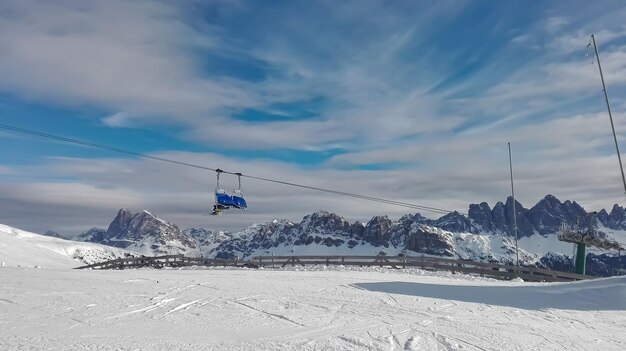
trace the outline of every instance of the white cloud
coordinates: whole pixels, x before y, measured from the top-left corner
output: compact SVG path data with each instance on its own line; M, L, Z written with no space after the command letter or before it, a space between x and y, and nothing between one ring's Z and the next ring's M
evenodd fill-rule
M567 7L536 18L534 23L515 32L510 45L514 50L493 50L493 56L482 58L483 51L439 47L448 44L433 40L464 10L455 2L438 2L431 6L418 3L382 10L378 2L340 3L330 2L298 4L307 8L294 10L289 4L274 10L270 22L259 12L250 25L258 29L250 42L238 45L225 29L208 24L199 29L186 21L185 15L175 2L129 1L48 2L10 1L0 4L0 26L0 90L40 103L83 106L93 104L110 113L101 121L110 128L144 123L179 123L183 138L243 150L280 148L308 150L346 149L349 153L336 156L320 168L306 169L271 161L237 160L217 155L167 152L163 156L267 177L438 207L465 210L469 202L503 200L509 193L506 141L513 142L518 198L528 207L549 192L597 210L622 200L619 177L596 69L583 54L591 32L597 33L609 91L615 104L615 118L621 141L626 136L623 111L626 80L626 35L621 14L582 17ZM361 221L376 213L396 216L413 211L253 181L243 183L252 204L249 212L217 218L202 216L209 210L214 182L212 173L178 168L150 161L114 159L56 159L42 166L11 166L12 175L1 186L0 211L6 219L44 231L47 225L78 231L110 219L120 206L148 209L183 226L202 226L216 229L235 228L276 217L298 220L304 215L322 207ZM208 75L195 51L216 53L226 50L267 63L277 73L255 83ZM229 114L248 108L271 110L272 103L305 100L321 96L331 98L330 106L314 119L251 124L230 118ZM356 166L399 161L404 167L398 170L376 171L340 170ZM221 4L221 11L242 11L251 3ZM477 70L468 73L454 65L481 62ZM27 178L37 174L52 178L31 184ZM519 44L543 49L523 53Z
M70 2L11 1L2 3L0 10L13 16L0 16L0 73L3 77L0 90L20 95L30 99L68 105L96 104L102 107L139 114L167 114L174 119L208 112L227 106L245 106L252 103L251 96L238 87L201 79L197 76L196 62L184 53L190 49L213 49L216 39L207 33L199 33L179 20L183 14L174 6L162 2L144 1L86 1L79 4Z
M113 127L122 127L127 126L129 121L129 117L127 113L121 112L119 112L112 115L106 117L102 119L102 121L106 126Z
M570 23L569 19L565 17L551 17L547 19L545 27L547 33L552 34L554 34L558 32Z
M520 34L511 39L511 43L518 44L526 45L532 43L533 41L532 37L528 34Z
M421 212L435 218L437 214L348 198L244 178L242 184L250 206L247 212L232 212L220 217L206 216L212 203L216 176L211 172L176 166L150 160L57 158L42 166L22 166L15 169L17 175L45 174L60 179L72 179L66 183L21 181L15 177L3 183L1 204L5 221L39 231L51 228L67 232L79 232L95 225L106 226L119 207L129 207L135 210L147 209L183 227L195 226L236 230L253 223L266 221L277 217L298 221L305 215L319 209L334 211L353 220L367 221L373 215L387 214L395 218L407 213ZM478 137L452 142L441 140L429 145L416 145L418 164L413 167L398 170L366 171L322 169L303 169L271 161L234 160L213 154L172 152L155 154L164 157L269 178L452 210L466 211L469 203L487 201L492 205L509 195L508 155L504 135L498 140L482 140ZM517 198L528 207L550 192L562 199L573 199L590 209L596 210L620 202L622 193L616 157L611 153L600 158L589 150L589 144L575 143L576 137L588 131L592 140L599 139L598 147L611 146L610 136L604 137L598 124L605 124L602 116L582 116L560 121L556 127L563 130L563 135L551 135L546 125L534 127L535 139L525 140L520 136L513 140L513 151ZM224 176L221 183L226 189L236 186L236 177Z
M420 21L406 17L402 9L380 13L376 3L364 4L357 7L321 4L322 9L341 22L353 23L355 28L365 28L379 39L360 42L352 41L364 34L348 27L345 33L320 36L317 30L328 29L329 19L313 20L303 13L299 15L307 24L284 30L291 24L271 20L264 24L272 35L265 36L253 47L238 47L229 42L222 29L208 24L200 28L189 23L182 8L172 3L143 0L134 2L116 1L87 1L77 4L70 2L9 1L3 4L1 10L14 14L0 18L0 59L0 89L35 101L74 106L93 104L110 111L121 111L102 119L105 125L112 127L135 125L132 121L158 123L165 120L179 124L189 132L181 134L209 144L217 142L229 145L225 139L231 133L250 136L243 144L233 144L233 148L283 148L324 149L345 139L356 138L386 142L406 134L454 128L458 116L443 120L431 116L439 103L436 97L419 97L404 93L398 82L407 81L407 72L398 69L398 57L407 46L417 45L424 27L444 25L463 9L457 4L442 1L435 6L416 6ZM229 119L228 113L248 108L264 108L272 103L307 99L317 96L332 96L344 102L345 107L323 112L319 119L297 123L284 122L257 125ZM218 53L227 50L244 53L268 63L280 71L281 75L256 84L209 75L202 71L202 56L193 52ZM437 74L424 72L414 91L425 90L433 81L426 78ZM242 4L220 4L221 11L239 11ZM312 51L314 56L300 49L302 41ZM279 138L275 134L275 130L285 131ZM377 16L361 16L376 12Z

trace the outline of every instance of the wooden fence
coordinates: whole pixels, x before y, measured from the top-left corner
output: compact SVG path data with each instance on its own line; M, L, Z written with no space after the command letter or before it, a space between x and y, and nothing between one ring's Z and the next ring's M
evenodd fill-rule
M193 266L223 266L257 268L261 267L270 268L276 268L288 266L327 265L403 268L412 267L434 271L448 271L454 273L474 274L502 279L511 279L519 277L527 281L542 281L555 282L591 279L596 277L532 267L520 267L518 272L517 266L478 262L437 257L417 256L261 256L255 257L248 261L238 260L213 259L197 257L186 257L182 255L166 255L155 257L135 257L121 258L79 267L75 269L120 269L150 267L155 268Z
M153 257L134 257L120 258L79 267L75 269L120 269L133 268L150 267L155 268L172 267L195 266L228 266L239 267L258 268L254 262L237 260L212 259L197 257L186 257L182 254L178 255L169 255Z
M475 261L423 256L259 256L252 259L259 267L284 267L288 265L294 266L319 265L333 265L403 268L412 267L434 271L447 271L491 277L502 279L511 279L519 277L527 281L546 281L553 282L592 279L596 277L566 272L562 272L539 268L521 266L518 273L516 266L490 263L475 262Z

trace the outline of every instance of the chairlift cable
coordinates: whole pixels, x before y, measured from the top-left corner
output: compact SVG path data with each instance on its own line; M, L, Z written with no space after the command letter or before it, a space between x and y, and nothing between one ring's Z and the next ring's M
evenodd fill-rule
M274 179L245 174L238 172L232 172L200 165L142 153L80 140L32 130L23 128L16 127L4 124L0 124L0 129L26 134L91 148L114 152L168 163L183 166L209 171L231 175L235 175L239 178L243 177L283 185L329 193L364 200L388 204L413 209L443 214L447 214L454 211L450 210L386 199L330 189L312 186L295 183ZM466 215L465 213L459 212L460 213Z

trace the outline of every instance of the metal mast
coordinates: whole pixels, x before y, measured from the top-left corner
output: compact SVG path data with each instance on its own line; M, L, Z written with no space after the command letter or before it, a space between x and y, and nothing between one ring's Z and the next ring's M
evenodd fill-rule
M616 136L616 134L613 120L607 91L604 79L595 38L595 37L592 33L591 37L597 61L604 93L605 99L610 120L617 154L625 193L626 195L626 179L624 175L624 172L620 153Z
M516 221L515 197L514 195L513 174L512 166L511 147L510 142L509 141L508 146L510 166L510 171L511 187L513 208L513 222L515 238L516 258L516 262L517 270L518 274L520 270L519 258L518 241L518 237Z

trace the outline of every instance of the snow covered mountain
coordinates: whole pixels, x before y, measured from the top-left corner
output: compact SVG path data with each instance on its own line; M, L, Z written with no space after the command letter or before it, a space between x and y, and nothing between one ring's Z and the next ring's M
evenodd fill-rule
M417 215L406 215L395 223L385 216L374 217L366 224L350 223L338 215L324 211L320 211L304 217L301 223L295 223L275 220L267 223L254 225L224 241L206 254L222 258L249 258L259 255L304 255L308 254L341 255L396 255L400 254L413 255L421 254L496 262L511 263L515 254L513 241L507 237L494 237L464 233L454 233L423 224L424 217ZM523 257L526 263L533 264L538 262L540 258L524 251Z
M180 253L192 256L200 254L196 240L188 234L183 233L176 225L159 218L145 210L134 214L126 208L121 208L109 226L107 230L93 228L78 236L76 240L99 243L125 249L149 256L167 254L176 254Z
M78 236L78 240L104 244L127 249L146 255L181 253L191 256L246 259L259 255L372 255L381 254L432 255L513 264L516 258L513 234L512 201L510 196L506 202L498 202L492 209L486 202L470 205L467 216L454 211L437 219L429 219L418 213L404 216L395 222L384 216L376 216L366 223L349 222L337 214L321 211L305 216L300 223L276 219L267 223L255 224L237 233L196 228L181 230L175 225L146 211L135 213L121 208L107 230L93 228ZM516 211L521 263L566 270L572 270L572 245L558 241L556 234L561 223L580 224L589 217L584 209L575 202L568 201L562 202L549 194L529 210L516 201ZM602 234L626 243L626 209L616 205L609 214L605 209L597 213L598 228ZM619 264L616 256L591 249L588 260L588 270L591 274L610 275Z
M117 258L132 256L129 252L108 246L89 243L84 243L47 236L28 232L0 224L0 266L5 267L29 267L52 268L70 268Z
M531 236L535 234L547 235L557 232L561 223L575 224L588 213L576 202L566 201L562 203L555 197L551 195L547 195L534 206L529 209L524 208L520 203L516 201L515 208L518 231L519 237ZM487 203L469 205L468 219L471 224L470 232L477 233L483 233L513 235L513 201L510 196L505 203L499 202L491 209Z
M529 237L536 234L545 235L557 233L562 223L573 225L587 226L590 219L587 212L578 204L569 200L562 202L552 195L547 195L530 209L525 208L516 200L515 209L519 237ZM469 225L467 232L484 234L507 235L514 235L513 228L513 199L509 196L506 203L498 202L492 209L486 202L470 205L466 224ZM603 235L612 235L622 242L626 242L626 235L620 231L626 231L626 209L616 204L609 214L604 208L596 214L596 227ZM437 226L436 222L441 221L441 217L433 224Z

